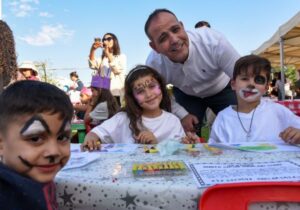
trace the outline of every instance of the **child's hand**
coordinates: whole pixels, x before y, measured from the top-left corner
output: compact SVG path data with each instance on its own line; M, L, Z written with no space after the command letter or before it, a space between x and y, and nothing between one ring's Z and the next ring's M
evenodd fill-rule
M195 133L191 132L186 132L186 136L182 138L182 143L187 144L193 144L197 143L197 142L199 138Z
M100 150L101 148L101 143L99 138L95 133L91 132L89 132L85 137L85 139L83 143L81 145L81 150L83 151L87 151Z
M149 131L142 131L136 136L134 136L134 137L138 143L143 144L157 144L157 140L153 133Z
M295 128L291 127L288 127L288 128L281 132L279 135L285 142L292 144L300 144L300 129Z

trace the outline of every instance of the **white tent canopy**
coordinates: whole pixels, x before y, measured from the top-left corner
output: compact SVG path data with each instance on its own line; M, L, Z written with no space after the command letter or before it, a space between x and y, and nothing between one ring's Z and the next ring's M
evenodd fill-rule
M253 54L257 54L270 60L273 66L273 67L280 66L282 67L286 65L295 65L297 69L300 68L300 12L299 12L287 22L279 27L278 29L272 37L261 45L260 47L253 51Z

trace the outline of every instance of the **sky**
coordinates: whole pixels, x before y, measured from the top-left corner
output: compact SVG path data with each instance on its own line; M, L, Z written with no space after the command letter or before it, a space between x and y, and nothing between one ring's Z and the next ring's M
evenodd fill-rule
M144 32L144 24L150 13L158 8L166 8L174 12L183 23L186 30L192 30L198 21L205 20L209 22L213 28L224 35L241 55L249 54L272 36L279 27L295 15L300 9L300 0L223 0L147 0L83 0L0 0L2 7L0 11L2 19L9 25L13 32L16 44L18 63L27 60L42 62L47 62L47 67L54 77L69 79L70 71L76 71L83 82L89 84L91 77L91 71L88 66L88 57L91 45L95 37L101 37L108 32L114 33L118 38L122 53L127 56L127 72L138 64L144 64L150 50L149 41ZM97 55L101 56L101 50L98 50Z

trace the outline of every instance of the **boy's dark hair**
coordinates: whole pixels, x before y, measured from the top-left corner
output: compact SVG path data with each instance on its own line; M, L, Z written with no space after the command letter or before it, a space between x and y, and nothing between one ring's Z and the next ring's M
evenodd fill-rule
M248 56L244 56L238 59L235 64L233 74L233 80L235 80L237 76L244 72L248 73L249 70L249 68L253 75L260 75L258 74L262 71L266 72L267 79L267 83L270 79L271 71L271 64L269 60L265 58L255 55L246 55Z
M92 87L93 88L100 92L100 98L99 96L95 103L94 105L93 103L92 109L94 109L98 104L103 102L107 102L108 114L108 118L110 118L118 112L120 108L116 99L112 94L110 90L102 88Z
M144 30L148 38L151 39L149 32L148 33L149 26L152 20L159 14L165 12L171 14L177 19L176 15L174 13L167 9L157 9L155 10L151 13L146 21L144 28Z
M57 87L48 83L38 81L28 80L24 80L22 81L18 81L7 87L0 96L0 132L5 133L9 124L25 116L48 112L52 114L60 113L60 119L66 119L70 122L73 116L73 107L71 102L68 96L61 90Z
M206 26L210 28L211 28L210 24L206 21L200 21L196 23L194 27L196 28L200 28L201 27Z
M105 35L104 33L103 39L106 35L110 35L113 39L114 43L113 44L113 55L119 55L121 54L120 45L118 39L116 35L112 33L106 33ZM103 49L102 58L102 60L105 56L105 53Z
M138 126L143 126L142 123L142 115L143 111L139 104L137 102L133 94L133 83L138 79L142 77L149 76L149 75L156 79L159 83L162 94L162 100L160 104L160 108L166 111L171 112L171 102L166 88L166 84L162 76L155 70L148 66L144 65L138 65L130 71L125 80L125 107L121 110L125 112L126 112L128 117L130 121L130 125L129 125L131 130L134 135L138 135L140 132L140 128L142 128Z

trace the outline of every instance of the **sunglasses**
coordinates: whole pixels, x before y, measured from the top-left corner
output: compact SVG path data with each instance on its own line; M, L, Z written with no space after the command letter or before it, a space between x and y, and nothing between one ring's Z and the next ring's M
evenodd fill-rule
M110 37L106 37L108 38L104 38L102 39L103 43L105 41L110 41L114 38Z

